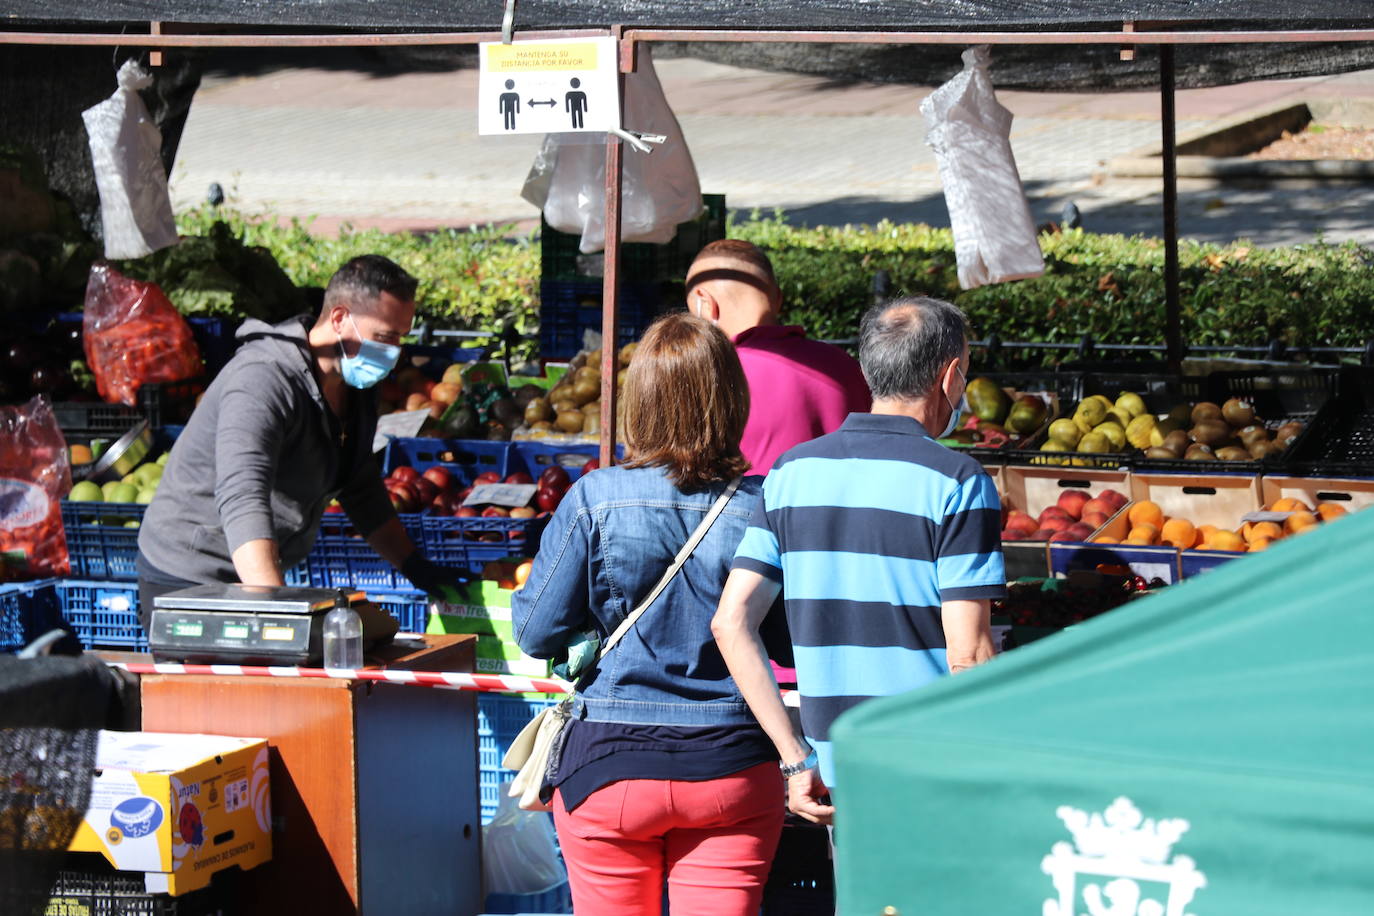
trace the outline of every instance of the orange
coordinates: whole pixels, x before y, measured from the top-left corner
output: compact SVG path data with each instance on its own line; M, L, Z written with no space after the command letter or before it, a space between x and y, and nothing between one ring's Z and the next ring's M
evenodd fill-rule
M1271 541L1283 537L1283 530L1278 524L1271 522L1247 523L1242 532L1244 539L1251 543L1259 539Z
M1316 514L1320 517L1322 521L1329 521L1348 514L1346 509L1338 504L1326 502L1316 504ZM77 447L73 446L73 451Z
M1249 553L1262 551L1269 547L1272 542L1270 538L1264 537L1256 537L1250 541L1247 549Z
M1205 545L1218 530L1216 526L1208 524L1197 526L1197 542L1199 546Z
M1310 512L1304 511L1294 511L1284 523L1284 530L1290 534L1294 534L1316 526L1319 522L1316 516Z
M1190 520L1179 518L1172 518L1165 522L1160 532L1160 543L1169 544L1181 549L1190 549L1197 541L1197 532Z
M525 560L515 567L513 577L517 589L523 587L528 578L532 568L532 560Z
M1230 551L1243 551L1247 548L1244 539L1236 532L1225 530L1218 530L1206 545L1207 549Z
M1132 528L1128 534L1126 542L1140 544L1156 544L1160 530L1154 525L1150 524L1140 524Z
M1100 535L1093 539L1093 543L1112 544L1120 543L1118 539L1105 535Z
M1299 499L1294 498L1281 498L1273 503L1270 511L1281 512L1310 511L1309 507Z
M1134 526L1145 524L1152 525L1157 529L1164 524L1163 512L1159 505L1149 500L1142 500L1132 504L1127 512L1128 521Z

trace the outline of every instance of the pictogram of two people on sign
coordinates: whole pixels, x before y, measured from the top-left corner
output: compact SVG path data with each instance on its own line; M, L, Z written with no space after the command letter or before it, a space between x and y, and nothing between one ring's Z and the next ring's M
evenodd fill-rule
M584 125L583 115L589 108L587 94L580 90L580 80L573 77L570 81L571 89L565 93L565 111L570 117L572 129L582 129ZM504 120L504 130L514 130L516 126L516 115L521 111L521 102L519 93L515 91L515 80L507 79L504 84L506 91L499 96L499 110ZM551 98L547 100L530 99L527 103L530 108L546 105L553 108L557 101Z

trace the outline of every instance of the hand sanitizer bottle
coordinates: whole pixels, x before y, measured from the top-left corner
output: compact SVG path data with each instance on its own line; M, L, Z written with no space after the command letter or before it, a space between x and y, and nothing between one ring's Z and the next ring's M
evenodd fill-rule
M325 616L323 642L324 668L359 670L363 663L362 638L362 624L358 613L352 608L347 594L343 589L339 589L334 608Z

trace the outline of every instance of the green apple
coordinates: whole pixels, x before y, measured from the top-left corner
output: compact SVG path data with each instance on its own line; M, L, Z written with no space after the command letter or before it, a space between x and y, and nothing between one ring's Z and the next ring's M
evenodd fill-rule
M104 496L100 486L91 481L80 481L74 485L68 496L68 500L77 501L104 502Z

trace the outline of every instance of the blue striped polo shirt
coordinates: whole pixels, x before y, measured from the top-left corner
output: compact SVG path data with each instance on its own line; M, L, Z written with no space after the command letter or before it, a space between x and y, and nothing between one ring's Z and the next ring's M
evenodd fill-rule
M795 654L802 723L807 739L818 752L822 777L830 786L833 776L829 731L834 718L866 699L904 692L924 685L948 672L940 602L999 598L1005 593L1005 575L1000 543L1000 502L993 482L974 458L941 446L911 417L855 413L835 432L797 446L783 455L765 479L763 495L732 563L780 582Z

